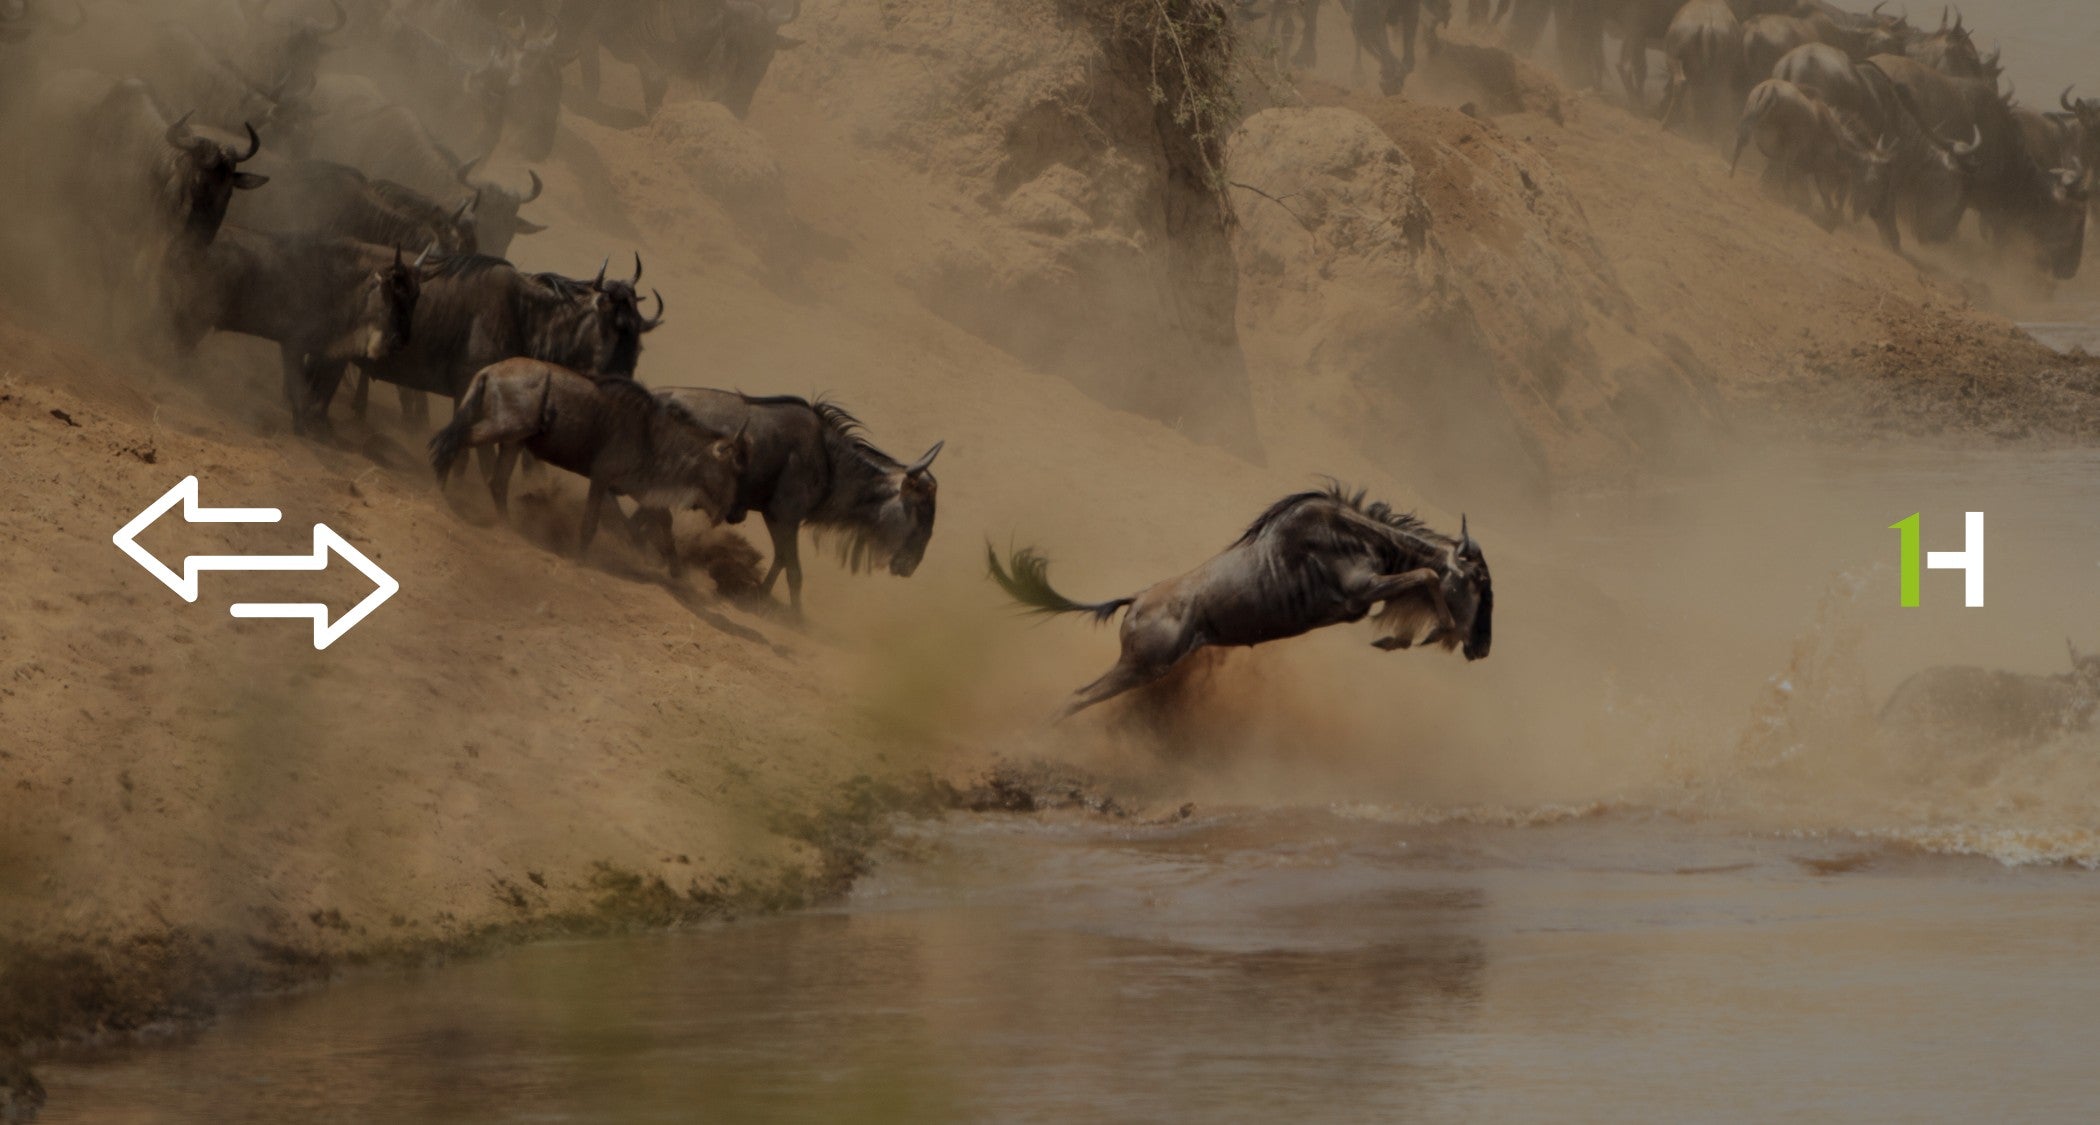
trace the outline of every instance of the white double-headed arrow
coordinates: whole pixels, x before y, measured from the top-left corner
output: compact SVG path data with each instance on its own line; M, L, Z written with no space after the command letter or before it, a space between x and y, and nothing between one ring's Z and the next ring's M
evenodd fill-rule
M146 508L112 537L116 546L186 601L196 602L202 571L322 571L327 568L329 551L340 555L376 585L373 593L331 623L325 603L236 603L230 607L231 616L245 618L309 618L313 621L315 649L325 649L398 591L399 583L325 524L314 524L314 547L310 555L264 556L185 556L179 575L136 543L137 537L177 503L181 503L183 520L189 523L279 523L282 513L276 508L203 508L199 503L199 481L190 475Z

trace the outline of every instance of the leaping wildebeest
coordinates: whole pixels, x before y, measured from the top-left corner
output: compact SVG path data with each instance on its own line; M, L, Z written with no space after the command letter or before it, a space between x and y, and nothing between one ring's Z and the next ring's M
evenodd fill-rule
M671 513L698 507L718 522L733 500L749 447L746 433L717 431L674 399L660 397L626 376L594 378L542 361L514 357L486 367L474 376L452 420L429 440L430 459L442 488L466 448L503 446L488 486L498 511L507 515L507 480L521 450L549 464L587 478L590 484L577 547L579 556L589 551L603 505L613 494L633 497L639 506L637 523L657 530L672 578L680 576L681 562L671 532Z
M750 510L761 513L775 552L762 588L768 595L782 573L786 574L792 610L800 614L802 577L798 541L802 525L838 536L842 560L854 571L886 565L894 576L909 577L921 562L935 522L937 483L929 468L945 443L937 442L910 465L896 460L868 441L858 420L837 404L788 396L763 397L706 388L670 388L659 392L718 430L747 433L750 452L724 523L739 523Z
M1049 586L1046 557L1031 549L1020 550L1003 568L995 550L987 548L991 576L1011 597L1032 611L1046 614L1085 613L1102 622L1124 609L1120 660L1106 674L1079 690L1058 715L1060 719L1160 678L1200 647L1251 646L1363 619L1381 602L1375 646L1390 651L1422 644L1461 649L1468 661L1487 657L1492 639L1493 592L1488 563L1463 521L1457 539L1432 530L1415 517L1333 487L1286 496L1265 510L1229 548L1193 570L1155 584L1134 595L1093 603L1074 602Z

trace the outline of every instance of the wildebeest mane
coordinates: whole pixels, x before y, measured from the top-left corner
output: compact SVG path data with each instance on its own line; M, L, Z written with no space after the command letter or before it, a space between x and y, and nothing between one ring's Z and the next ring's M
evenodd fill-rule
M1451 538L1433 530L1412 513L1399 511L1384 501L1368 501L1367 490L1361 489L1351 492L1337 481L1330 479L1326 487L1287 495L1272 504L1258 516L1235 542L1235 546L1250 542L1288 514L1309 503L1330 502L1390 532L1419 550L1434 551L1456 543Z
M791 395L758 396L736 392L751 406L785 406L809 410L817 418L832 477L828 498L810 513L809 522L813 535L833 534L841 562L853 572L882 565L888 559L872 534L885 504L898 495L892 476L903 464L868 441L863 423L846 408L822 396L812 399Z
M425 277L434 278L453 277L470 278L500 267L510 267L511 263L502 258L478 254L435 254L425 263Z

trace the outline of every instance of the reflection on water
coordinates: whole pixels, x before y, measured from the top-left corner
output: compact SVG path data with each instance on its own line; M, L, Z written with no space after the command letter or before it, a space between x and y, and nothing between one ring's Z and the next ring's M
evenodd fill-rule
M801 1121L1755 1118L2000 1119L2069 1115L2100 1095L2088 1025L2100 987L2086 960L2100 905L2077 874L1869 851L1847 842L1767 838L1664 820L1596 816L1543 825L1418 824L1361 809L1237 815L1167 828L964 820L916 834L842 910L627 941L543 946L414 976L366 978L236 1015L191 1045L47 1068L50 1121Z

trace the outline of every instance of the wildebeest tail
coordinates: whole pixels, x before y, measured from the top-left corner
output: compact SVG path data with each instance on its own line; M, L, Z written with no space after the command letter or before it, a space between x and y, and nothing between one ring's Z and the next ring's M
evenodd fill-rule
M1750 93L1737 127L1730 165L1730 175L1734 175L1741 154L1764 115L1770 110L1777 99L1777 92L1769 85L1761 83Z
M1083 613L1090 615L1098 622L1104 622L1136 599L1128 597L1097 603L1076 602L1055 591L1047 581L1048 559L1032 547L1013 553L1009 564L1003 568L995 548L987 543L987 554L990 577L1012 598L1033 612L1046 614Z
M440 486L444 485L454 464L462 451L465 439L480 415L486 390L486 372L476 374L449 422L430 439L427 447L430 460Z

